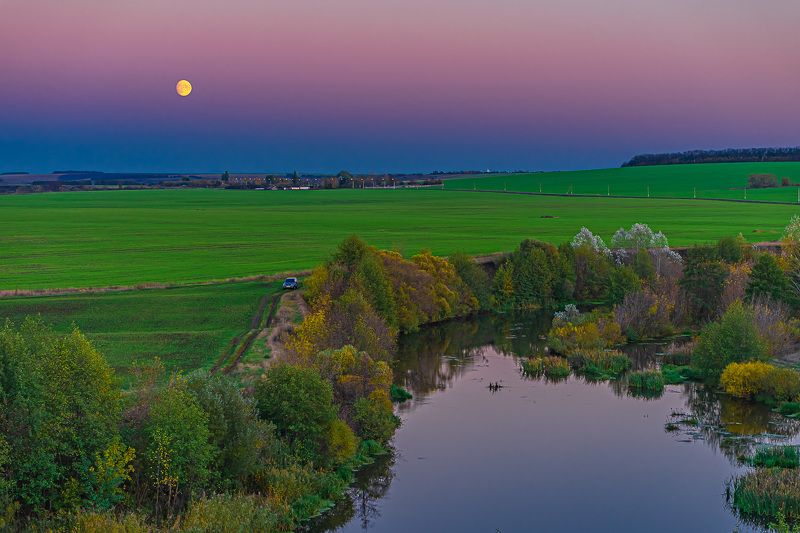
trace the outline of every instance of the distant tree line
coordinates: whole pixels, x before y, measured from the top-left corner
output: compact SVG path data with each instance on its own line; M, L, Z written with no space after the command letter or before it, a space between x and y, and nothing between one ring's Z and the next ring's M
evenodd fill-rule
M709 150L694 150L682 152L637 155L628 161L622 164L622 167L683 164L742 162L783 162L800 161L800 147L773 148L756 148Z

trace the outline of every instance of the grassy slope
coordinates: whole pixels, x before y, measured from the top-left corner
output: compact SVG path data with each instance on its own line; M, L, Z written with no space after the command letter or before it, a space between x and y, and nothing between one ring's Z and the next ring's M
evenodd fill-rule
M26 314L40 314L60 331L68 331L74 323L85 333L118 371L123 381L127 380L129 366L137 359L149 359L158 355L168 368L190 370L198 368L210 368L234 336L249 329L251 320L257 309L260 298L267 293L279 290L279 283L234 283L221 285L133 291L129 292L5 299L0 301L0 322L7 318L20 322Z
M724 164L673 165L525 174L447 180L446 188L472 188L476 186L481 189L538 192L541 184L542 192L563 194L572 186L574 194L594 194L607 195L609 185L611 194L619 195L646 196L649 185L651 196L671 196L692 198L696 187L698 198L730 198L743 199L748 176L752 174L773 174L780 178L786 176L793 182L800 182L800 163L731 163ZM786 187L769 189L747 190L747 200L761 200L797 202L797 187Z
M570 239L584 224L607 238L621 226L643 221L666 233L674 245L706 241L741 232L751 241L776 239L792 214L800 213L800 207L682 200L569 198L418 190L258 191L190 190L148 190L37 194L0 197L0 289L104 286L148 282L180 282L291 271L308 268L328 257L339 240L355 232L379 247L395 248L408 255L427 247L439 255L458 251L479 254L513 249L522 238L535 238L559 243Z

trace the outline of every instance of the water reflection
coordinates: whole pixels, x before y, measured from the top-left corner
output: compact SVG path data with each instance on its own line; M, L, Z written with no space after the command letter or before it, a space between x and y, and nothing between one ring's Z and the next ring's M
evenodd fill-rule
M486 350L491 347L504 355L529 355L540 351L546 346L542 337L548 331L551 320L551 313L521 313L505 315L484 314L468 319L456 320L425 328L418 332L401 337L394 365L395 382L413 392L415 401L423 401L430 393L446 389L473 365L486 363ZM414 401L401 405L401 411L413 407Z
M573 375L561 383L523 378L516 357L541 352L550 320L550 314L520 314L516 315L488 315L437 325L401 338L395 363L395 381L412 392L414 398L398 407L404 422L397 439L399 449L359 472L356 483L334 510L309 526L310 531L419 530L418 515L435 513L441 497L462 510L441 524L427 523L423 526L441 531L490 530L505 522L507 531L530 529L616 531L622 526L602 512L623 502L626 520L650 522L652 531L752 530L754 526L741 523L724 505L724 482L741 469L741 458L751 454L759 443L794 442L800 430L800 421L783 417L760 405L722 397L698 384L668 385L661 397L633 398L624 380L596 383ZM644 344L625 347L637 370L656 367L662 344ZM485 475L504 486L505 493L483 492ZM681 511L664 514L666 501ZM505 387L490 391L489 382L501 382ZM518 445L525 451L522 462L518 458ZM548 510L559 515L549 522ZM669 521L691 520L692 528L683 523Z
M690 420L690 424L683 424L681 433L690 437L694 440L703 440L715 451L719 450L732 464L740 464L743 458L752 455L758 445L786 443L791 442L800 432L800 420L787 418L760 404L743 401L720 395L705 387L695 384L686 384L682 386L687 408L687 413L675 412L673 418L679 423L681 419Z

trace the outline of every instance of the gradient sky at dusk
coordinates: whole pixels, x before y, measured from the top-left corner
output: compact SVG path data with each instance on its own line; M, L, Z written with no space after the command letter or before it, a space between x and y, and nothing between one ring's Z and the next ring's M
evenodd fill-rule
M615 166L636 153L703 148L800 145L800 0L4 0L0 0L0 171L82 169L129 171L354 171L426 171L440 169L566 169ZM195 91L187 98L178 98L173 87L180 78L190 79Z

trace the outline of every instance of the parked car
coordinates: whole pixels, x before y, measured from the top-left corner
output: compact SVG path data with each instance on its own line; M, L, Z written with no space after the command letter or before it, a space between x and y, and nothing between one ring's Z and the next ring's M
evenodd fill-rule
M297 278L293 277L290 277L285 279L283 283L283 289L293 290L299 288L299 284Z

